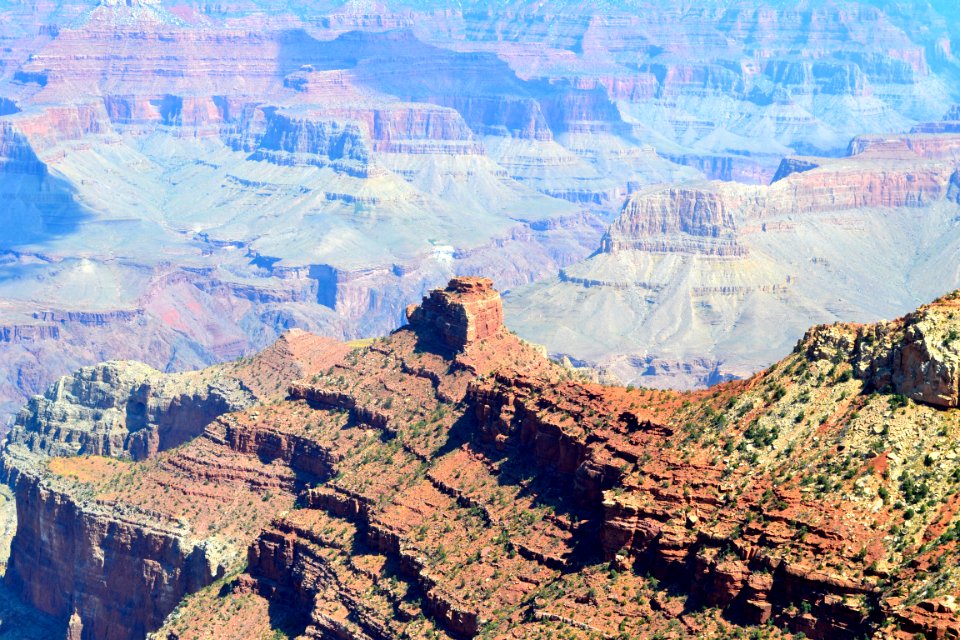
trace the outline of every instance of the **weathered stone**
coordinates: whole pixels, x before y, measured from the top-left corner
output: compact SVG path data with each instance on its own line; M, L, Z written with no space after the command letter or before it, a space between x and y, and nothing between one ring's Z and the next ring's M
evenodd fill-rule
M486 278L460 277L451 280L445 289L432 291L419 306L412 306L407 309L408 322L415 331L437 339L448 347L458 351L476 341L493 336L503 330L503 312L500 294L493 289L492 281Z
M818 327L810 330L801 342L811 360L829 359L835 362L850 361L857 377L863 379L874 389L902 394L918 402L945 408L960 407L960 293L953 293L919 309L903 318L870 326L848 325L842 324Z

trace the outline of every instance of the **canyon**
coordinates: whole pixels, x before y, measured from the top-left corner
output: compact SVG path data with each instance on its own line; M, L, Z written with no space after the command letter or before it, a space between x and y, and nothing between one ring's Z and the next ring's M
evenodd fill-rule
M602 385L553 360L502 325L502 299L487 278L457 278L407 310L409 324L386 336L352 346L296 330L259 355L193 373L163 374L133 363L107 363L68 375L21 411L3 449L2 469L15 494L17 524L4 584L72 638L202 638L729 637L749 632L778 638L953 637L960 632L958 553L960 386L960 291L943 297L899 319L875 324L825 324L809 329L786 358L750 378L689 392ZM178 423L182 438L157 440L157 447L120 446ZM48 416L65 416L52 431Z
M90 640L486 638L960 638L960 207L960 11L947 0L625 1L247 0L213 3L190 0L10 0L0 7L0 638Z
M686 388L747 376L787 352L808 324L844 320L870 321L903 313L902 301L916 295L918 304L960 284L960 219L956 138L951 134L929 134L928 130L954 127L953 120L915 126L914 132L895 136L857 136L844 158L785 157L771 185L753 186L717 181L642 189L629 197L592 257L564 268L555 277L512 291L506 313L517 332L578 364L605 370L624 381L651 386Z
M0 312L0 413L11 420L21 404L67 372L105 360L133 358L165 373L197 368L255 353L293 327L344 340L380 335L402 324L405 307L454 275L488 274L504 287L508 322L527 339L622 382L688 387L751 374L784 355L808 324L839 319L876 320L901 313L958 285L954 244L932 238L957 224L950 179L943 180L956 134L955 11L945 3L811 2L792 7L746 3L627 3L511 2L496 11L475 2L190 2L65 0L0 6ZM802 243L822 245L812 278L799 277ZM641 218L688 206L691 220L654 227ZM878 141L906 134L907 145L874 162ZM727 211L713 223L700 220L718 205ZM878 283L880 294L851 296ZM851 171L863 174L859 185L846 182ZM860 188L880 192L858 200Z

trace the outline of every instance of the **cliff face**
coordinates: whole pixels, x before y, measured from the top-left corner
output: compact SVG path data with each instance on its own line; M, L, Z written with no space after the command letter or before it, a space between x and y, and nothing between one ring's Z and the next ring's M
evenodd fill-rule
M17 484L17 529L5 578L7 585L39 610L62 619L74 614L81 620L82 638L143 638L149 630L157 627L185 594L202 588L224 573L215 549L196 544L184 536L181 523L157 519L157 515L114 509L80 500L76 496L45 485L35 478L22 478Z
M312 475L326 472L322 457L309 443L283 441L267 430L242 429L231 422L214 422L220 416L252 406L256 401L279 397L286 383L335 363L347 349L339 343L294 331L254 358L198 372L166 376L138 363L112 363L84 369L54 385L45 396L35 398L21 413L5 444L2 462L5 477L14 487L18 516L5 579L7 586L36 608L70 625L71 638L138 638L158 627L185 595L198 590L235 569L256 526L274 513L263 503L272 498L271 508L292 504L292 491ZM286 468L270 469L273 458L299 464L300 477ZM154 503L175 488L176 499Z
M409 324L415 330L429 336L435 335L441 338L442 343L456 351L460 350L475 341L494 336L502 330L503 322L502 304L499 293L492 288L492 281L485 278L459 278L450 282L446 289L432 291L420 305L411 305L407 312Z
M138 463L93 456L53 457L43 467L25 465L16 489L21 525L14 543L8 582L35 605L60 617L84 638L136 638L158 627L160 638L259 637L276 631L307 637L471 637L488 633L652 636L673 629L701 637L727 636L739 626L770 625L820 639L875 634L946 637L960 628L953 600L960 588L956 571L956 403L941 372L952 370L958 294L937 301L901 320L873 326L838 325L813 329L791 356L748 381L724 384L707 392L683 393L603 386L585 381L514 337L500 325L498 295L484 279L458 279L411 311L411 325L352 352L299 335L260 357L275 372L294 372L284 354L296 353L302 378L289 386L286 397L221 416L189 443ZM264 367L239 362L232 370L249 381ZM894 388L884 388L880 372L888 372ZM185 596L175 615L160 621Z
M730 198L721 193L692 188L688 189L668 189L632 198L626 204L619 217L609 229L601 245L601 250L607 252L626 250L649 251L695 251L707 254L734 256L744 251L736 242L737 221L734 214L739 205L739 198Z
M928 136L911 134L906 136L858 137L851 142L848 158L836 159L795 157L783 160L770 186L751 187L713 182L699 187L654 189L637 193L629 198L619 217L610 228L602 246L603 251L631 250L656 251L658 242L665 247L664 238L685 237L692 243L699 238L726 238L728 242L735 241L739 229L790 216L800 216L818 212L868 211L873 209L929 206L948 198L960 136Z
M239 410L253 403L256 398L237 378L220 379L188 374L167 376L140 363L118 362L86 368L60 380L42 396L34 397L20 413L11 432L9 442L50 456L77 455L131 456L136 459L146 458L198 436L205 425L221 414Z

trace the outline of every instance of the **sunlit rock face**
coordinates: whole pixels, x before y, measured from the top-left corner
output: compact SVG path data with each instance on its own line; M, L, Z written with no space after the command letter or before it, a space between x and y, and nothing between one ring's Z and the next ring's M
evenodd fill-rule
M503 330L503 313L500 295L493 287L492 281L488 278L462 277L451 280L445 289L434 290L417 306L413 305L406 310L409 324L417 331L433 337L454 350L461 350L476 341L495 335Z

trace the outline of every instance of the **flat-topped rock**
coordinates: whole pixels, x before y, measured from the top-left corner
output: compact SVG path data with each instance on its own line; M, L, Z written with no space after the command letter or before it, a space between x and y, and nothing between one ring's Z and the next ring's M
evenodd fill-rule
M461 350L473 342L495 335L503 329L503 313L501 297L490 279L478 277L458 277L451 280L445 289L434 290L424 298L420 306L410 305L407 309L407 317L411 327L420 335L434 338L455 350Z

